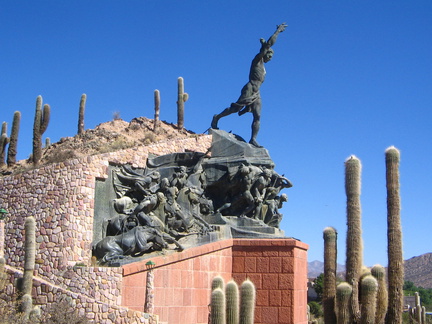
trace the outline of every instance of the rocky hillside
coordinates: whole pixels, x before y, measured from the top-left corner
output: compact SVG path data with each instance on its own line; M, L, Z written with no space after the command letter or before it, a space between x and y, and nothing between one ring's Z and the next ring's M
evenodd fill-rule
M40 165L63 161L74 158L91 155L105 153L128 148L140 145L144 145L162 141L166 141L175 138L184 138L197 135L184 129L178 130L175 125L160 121L157 131L154 131L154 120L143 117L135 118L130 122L118 119L100 124L93 129L85 130L83 134L72 137L67 137L61 138L59 142L53 143L43 150L42 157ZM12 172L23 170L33 167L30 161L23 160L18 162L13 168L4 169L0 170L2 174L8 174Z
M422 255L411 258L405 261L405 280L414 282L413 283L417 286L425 288L432 288L432 253L427 253Z

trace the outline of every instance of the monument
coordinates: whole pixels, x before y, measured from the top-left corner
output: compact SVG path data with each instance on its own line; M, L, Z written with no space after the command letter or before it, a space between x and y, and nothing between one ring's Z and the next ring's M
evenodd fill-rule
M272 48L279 33L283 32L286 27L284 23L278 26L275 32L267 41L261 39L261 50L253 59L248 82L243 88L239 99L228 108L213 117L211 131L212 143L208 152L196 152L174 153L162 156L148 157L146 168L133 168L129 165L111 167L110 181L103 185L110 187L102 190L105 194L97 194L96 198L112 204L112 208L96 208L93 253L102 264L117 264L132 262L134 257L167 249L183 250L185 247L198 245L222 239L247 237L260 238L282 238L285 234L278 228L283 215L279 211L288 196L280 190L292 187L292 183L285 177L274 170L275 166L267 150L259 146L256 139L259 130L261 107L259 88L264 80L265 73L264 64L272 58L273 52ZM217 124L219 119L235 112L242 114L252 111L253 117L251 140L247 144L241 137L218 129Z

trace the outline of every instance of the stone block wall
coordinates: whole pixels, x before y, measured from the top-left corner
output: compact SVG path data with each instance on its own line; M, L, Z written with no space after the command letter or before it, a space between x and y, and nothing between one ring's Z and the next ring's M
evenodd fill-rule
M58 290L77 294L83 298L97 299L113 307L118 307L121 297L122 277L119 269L77 267L76 265L91 265L91 247L93 236L93 222L96 179L107 179L108 164L130 164L135 167L145 167L148 154L161 155L177 152L193 151L206 152L211 145L211 135L198 135L189 138L174 140L107 153L55 163L0 178L0 206L9 212L0 231L0 247L3 246L2 252L12 272L22 269L24 262L24 226L25 218L31 215L35 217L37 249L35 269L35 276ZM34 290L34 298L38 298L39 294L45 295L43 291Z

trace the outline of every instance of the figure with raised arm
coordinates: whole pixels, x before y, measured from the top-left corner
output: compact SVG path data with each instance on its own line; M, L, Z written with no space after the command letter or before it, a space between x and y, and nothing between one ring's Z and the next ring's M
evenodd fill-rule
M275 44L278 34L284 31L287 25L284 23L278 25L276 30L272 36L266 41L262 38L260 39L261 45L260 51L254 58L251 64L249 78L249 82L242 88L240 96L236 102L231 104L231 106L225 109L219 114L214 115L211 125L211 128L218 129L218 123L219 119L234 113L238 113L240 116L248 112L252 112L253 116L252 129L252 135L249 143L255 146L260 147L256 139L260 126L261 109L260 86L264 81L266 72L263 64L271 60L274 52L271 47Z

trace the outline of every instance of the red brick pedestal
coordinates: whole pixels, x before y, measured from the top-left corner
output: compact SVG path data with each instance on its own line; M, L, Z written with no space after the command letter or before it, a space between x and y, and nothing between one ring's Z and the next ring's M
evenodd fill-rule
M154 269L155 281L154 289L155 299L155 314L159 315L160 323L183 324L208 323L208 306L210 299L211 280L217 275L221 275L227 283L232 277L239 285L248 277L256 285L257 295L255 318L255 324L268 323L307 324L307 253L308 245L293 239L229 239L222 241L208 244L165 256L160 256L150 259L157 264ZM146 260L123 266L122 305L141 312L144 308L146 279Z

